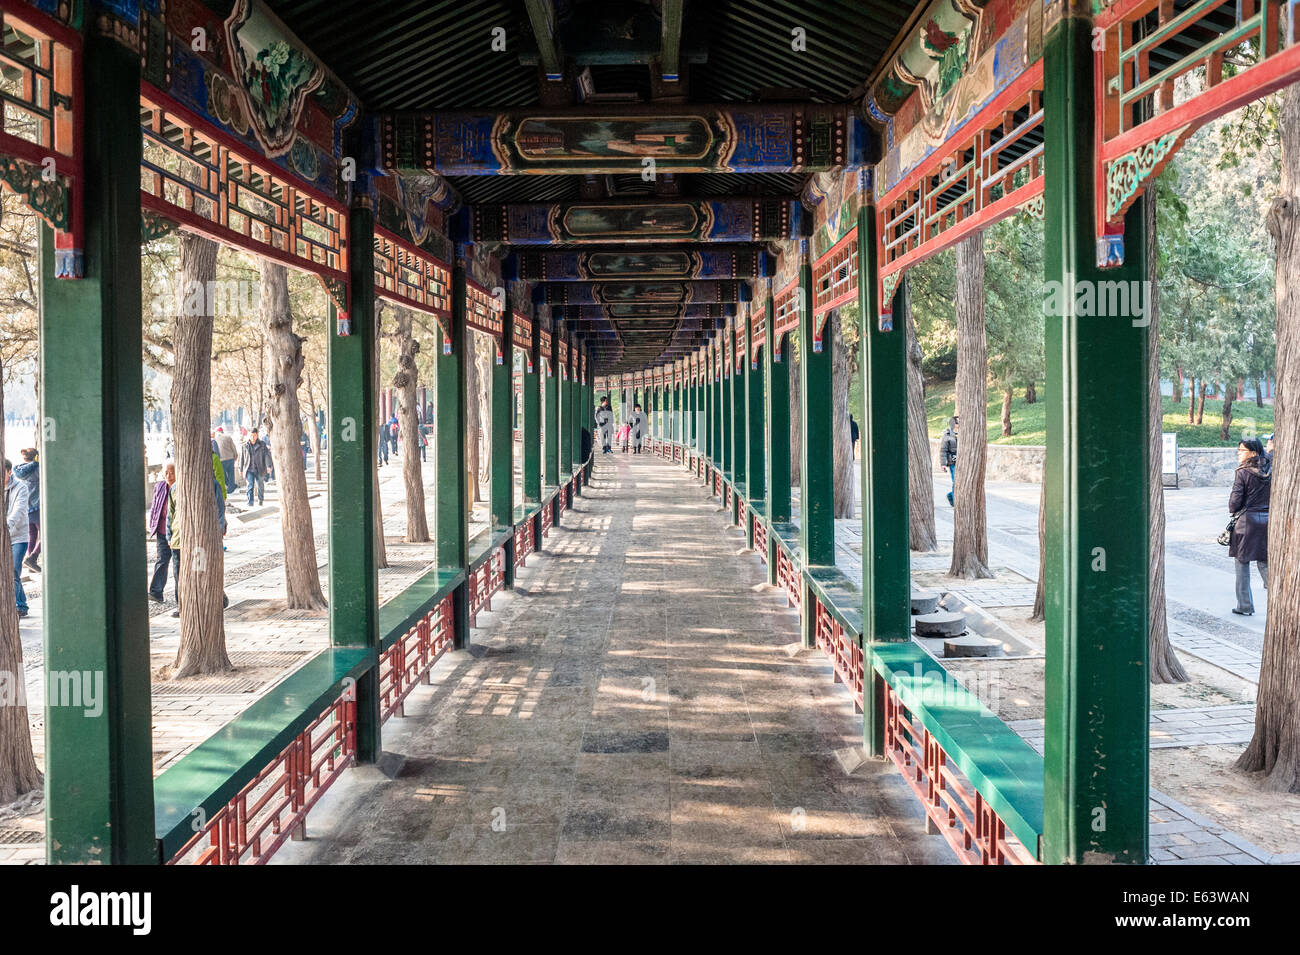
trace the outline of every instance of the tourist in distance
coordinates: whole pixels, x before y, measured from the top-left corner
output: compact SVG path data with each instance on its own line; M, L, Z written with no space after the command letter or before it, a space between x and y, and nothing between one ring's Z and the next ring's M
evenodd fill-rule
M159 603L163 602L169 567L173 560L173 553L169 542L168 517L170 510L171 492L176 480L175 464L169 461L165 466L163 478L156 482L149 516L148 529L150 535L156 539L156 559L149 587L149 599Z
M628 426L630 430L630 439L633 453L638 455L641 451L646 425L646 420L640 405L636 403L632 414L628 420Z
M40 527L40 470L37 451L33 448L26 448L21 451L23 462L15 466L14 471L15 475L26 483L29 497L28 510L29 536L29 548L23 564L36 573L42 572L38 560L41 550Z
M950 472L951 488L946 496L950 506L954 506L955 476L955 469L957 461L957 445L959 421L958 416L952 416L949 421L948 425L942 435L940 445L940 466Z
M1229 555L1236 560L1236 604L1233 614L1253 616L1254 608L1251 587L1250 562L1255 562L1265 589L1268 585L1267 551L1268 547L1268 518L1271 478L1271 463L1259 438L1244 438L1237 447L1238 465L1228 503L1228 510L1236 518L1230 534Z
M264 503L266 477L271 468L271 455L268 445L259 439L258 429L253 429L250 433L248 441L243 447L240 458L240 471L246 478L248 490L247 503L249 507L253 506L255 493L259 507Z
M611 453L611 446L613 439L613 417L609 396L603 396L595 414L594 419L601 437L602 453L607 454Z
M28 616L28 605L20 578L23 561L28 547L29 535L28 513L29 499L27 483L14 474L12 463L7 458L4 462L5 475L4 505L11 545L16 606L19 618Z

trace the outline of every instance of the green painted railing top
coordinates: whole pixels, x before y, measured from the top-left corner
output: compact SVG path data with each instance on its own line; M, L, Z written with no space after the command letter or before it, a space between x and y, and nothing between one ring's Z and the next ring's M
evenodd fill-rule
M915 643L909 641L897 643L872 643L866 648L873 668L894 689L904 705L937 740L951 762L961 770L1006 825L1031 853L1038 857L1044 817L1044 759L950 675L946 669Z
M513 532L513 527L506 529L487 528L481 531L470 540L468 547L469 560L468 568L471 572L488 559L491 554L502 545Z
M861 610L862 598L860 585L836 566L806 568L805 574L821 602L838 621L860 641L863 630L863 620Z
M268 764L342 693L344 680L355 679L378 662L375 651L361 648L333 648L322 650L162 774L154 782L155 833L159 842L160 862L170 859L195 835L194 821L210 819Z
M378 625L382 650L386 650L412 628L441 600L466 578L465 572L456 568L436 568L429 571L381 606L378 611L379 621Z

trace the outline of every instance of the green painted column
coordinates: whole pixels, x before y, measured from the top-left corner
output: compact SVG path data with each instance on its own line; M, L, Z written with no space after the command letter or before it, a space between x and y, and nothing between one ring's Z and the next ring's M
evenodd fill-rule
M378 576L375 557L374 456L378 441L372 362L375 348L374 269L373 257L374 213L368 201L356 201L349 214L349 300L350 336L337 336L337 321L330 321L327 337L329 382L328 498L329 595L330 645L373 649L378 656ZM373 763L381 753L379 682L377 665L358 679L356 687L358 762Z
M560 476L560 374L555 357L558 352L558 335L552 332L552 357L546 360L546 375L543 382L545 397L543 412L545 419L545 428L543 450L543 473L544 487L553 488L559 486ZM554 524L558 511L558 498L553 498L549 506L552 508L552 521Z
M809 567L834 565L835 545L832 404L833 351L829 346L817 351L814 346L814 315L812 307L812 280L806 240L802 240L798 290L801 408L801 460L802 482L800 526L800 542L805 572ZM811 613L803 612L801 616L801 634L804 646L811 647L815 641L815 621ZM806 585L803 608L811 606Z
M435 434L437 483L434 492L435 499L438 566L444 570L465 570L468 565L468 485L466 466L467 351L466 315L466 278L461 251L458 249L452 279L452 316L450 324L451 341L447 341L440 330L441 346L436 363L436 397L437 425ZM462 582L454 595L455 647L462 648L469 646L468 589Z
M771 278L765 280L766 319L768 331L767 344L764 350L764 371L767 384L765 396L766 506L769 523L789 523L791 516L790 417L789 406L789 351L791 343L787 342L782 350L782 360L776 361L776 350L779 343L776 339ZM776 534L769 534L768 583L775 584L777 579Z
M141 308L140 211L139 56L91 31L84 48L85 108L96 130L86 137L83 208L85 277L78 280L55 279L54 235L40 225L40 338L43 499L54 504L42 509L44 673L56 687L68 687L61 706L49 692L45 702L45 808L48 863L158 863L154 826L148 614L143 572L146 565ZM11 447L10 460L21 460Z
M747 494L748 469L746 380L747 376L747 363L738 346L738 340L743 339L743 335L737 336L733 326L732 335L732 351L733 355L731 385L731 399L732 469L735 481L746 485ZM743 512L737 500L737 514ZM737 321L744 321L743 317L738 317Z
M573 377L570 371L570 361L568 357L557 371L557 375L560 379L560 406L559 410L560 420L560 481L567 482L571 478L574 468L575 450L573 441L574 403L575 398L573 384ZM573 346L566 332L565 339L568 343L569 355Z
M723 385L721 341L719 338L719 346L714 352L713 375L709 383L711 404L710 409L711 426L710 430L711 454L715 467L726 473L723 439L723 410L722 405Z
M523 463L522 470L524 498L526 502L535 503L541 500L542 491L541 410L542 386L544 375L540 363L538 321L534 311L532 319L533 325L532 345L525 357L523 379Z
M720 398L720 423L721 460L724 473L728 478L734 478L733 453L734 420L733 415L733 389L734 373L727 369L726 356L734 350L732 331L729 325L724 331L724 348L722 365L723 375L719 384Z
M1096 282L1142 282L1146 251L1141 200L1127 212L1124 267L1102 271L1096 267L1093 179L1094 83L1091 20L1068 12L1045 32L1045 277L1049 294L1045 327L1047 424L1046 505L1045 825L1043 859L1052 863L1145 863L1148 839L1148 558L1147 327L1137 302L1124 314L1101 316L1076 314L1076 292L1091 288L1093 302L1105 300Z
M749 327L746 337L748 354L744 356L745 368L745 388L747 435L746 443L748 460L746 468L748 497L751 502L766 501L766 489L765 417L763 367L755 368L752 360L752 342L758 322L752 314L752 304L749 313ZM765 344L763 350L765 354L771 349Z
M864 371L861 437L862 523L862 610L864 643L910 640L911 620L910 550L906 415L899 412L906 407L906 335L902 320L907 281L903 279L891 304L892 313L901 316L898 328L882 332L880 318L876 224L875 210L865 203L858 214L859 303L865 332L860 339L860 364ZM875 679L864 681L864 742L869 754L883 756L883 701Z
M799 333L801 406L801 464L802 478L800 540L806 566L834 565L834 509L832 399L832 349L827 347L818 351L814 349L811 270L807 257L806 242L801 242L801 263L799 269Z
M498 353L490 370L491 406L490 432L491 448L491 469L489 495L490 523L494 534L513 528L514 501L513 496L513 418L514 412L513 389L513 313L508 301L501 317L502 335ZM512 588L514 579L514 555L513 536L506 541L506 555L503 585Z

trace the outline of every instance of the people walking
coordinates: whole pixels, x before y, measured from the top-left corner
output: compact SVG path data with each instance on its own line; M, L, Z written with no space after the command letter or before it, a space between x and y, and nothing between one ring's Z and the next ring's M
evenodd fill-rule
M1228 510L1236 519L1230 535L1229 554L1236 562L1236 604L1233 614L1253 616L1254 608L1249 564L1254 560L1266 591L1268 587L1268 516L1270 496L1271 472L1263 445L1257 438L1246 438L1240 442L1237 451L1238 465L1228 503Z
M29 536L29 547L24 562L27 567L37 573L42 571L37 559L41 551L40 522L40 480L38 454L35 448L26 448L21 451L23 462L15 466L14 471L15 475L26 483L29 497L28 512Z
M260 440L258 429L253 429L250 433L248 441L241 450L239 469L247 481L247 505L253 507L255 493L259 507L264 503L266 477L271 468L271 455L268 445Z
M601 438L602 453L607 454L611 453L611 447L613 439L613 422L614 418L610 403L609 396L603 396L595 414L594 419Z
M955 477L955 469L957 462L957 447L959 420L956 415L949 419L948 425L942 435L940 445L940 461L941 467L949 471L951 484L950 489L946 496L950 506L954 506Z
M629 449L630 433L630 425L625 421L620 428L618 434L618 441L620 445L622 453L627 453Z
M377 458L379 467L389 463L389 449L390 443L388 431L388 422L382 422L378 429L378 447Z
M635 404L632 414L628 420L632 453L637 454L641 453L642 444L646 428L646 419L639 404Z
M19 618L28 616L29 608L21 580L21 572L29 541L29 524L28 519L29 499L27 483L14 473L12 464L7 458L4 462L4 497L5 511L11 546L16 606Z
M394 412L387 423L387 427L391 448L391 452L394 457L399 456L399 423L397 417Z
M159 603L163 602L169 567L173 560L173 553L169 542L168 519L171 502L171 492L176 480L175 465L169 462L165 468L163 478L156 483L148 522L148 529L150 536L154 537L156 544L156 559L149 587L149 598Z
M217 441L221 463L225 474L225 483L227 496L237 488L235 469L238 452L235 442L231 435L226 433L223 427L217 427L214 437Z

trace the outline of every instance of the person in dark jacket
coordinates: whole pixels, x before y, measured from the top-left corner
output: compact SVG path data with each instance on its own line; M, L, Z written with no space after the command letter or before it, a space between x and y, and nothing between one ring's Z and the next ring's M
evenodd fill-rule
M1270 496L1271 474L1267 467L1264 448L1258 438L1245 438L1238 445L1238 465L1228 503L1228 512L1238 515L1230 540L1229 555L1236 559L1236 593L1237 605L1232 612L1241 615L1254 615L1250 573L1250 562L1255 562L1266 590L1268 585L1267 551L1268 547L1268 516Z
M241 450L239 470L246 478L247 486L247 506L253 507L255 492L259 506L264 503L266 476L271 471L272 463L270 450L267 444L259 439L258 429L253 429L250 433L248 441Z
M23 564L35 572L42 572L38 560L41 549L40 526L40 483L38 454L35 448L26 448L21 451L23 462L15 466L13 473L27 484L29 498L28 512L29 534L29 548Z
M959 422L957 416L953 416L949 421L948 426L942 434L940 446L940 466L950 472L951 490L946 495L950 506L954 505L955 477L955 469L957 461L957 443Z
M176 479L174 463L167 463L164 472L164 478L156 483L147 528L156 541L156 560L149 588L149 598L159 603L163 602L169 567L172 565L173 553L168 537L168 515L171 510L171 491Z
M608 396L603 396L594 416L594 421L601 437L602 453L607 454L611 453L611 447L613 440L613 426L614 418Z

